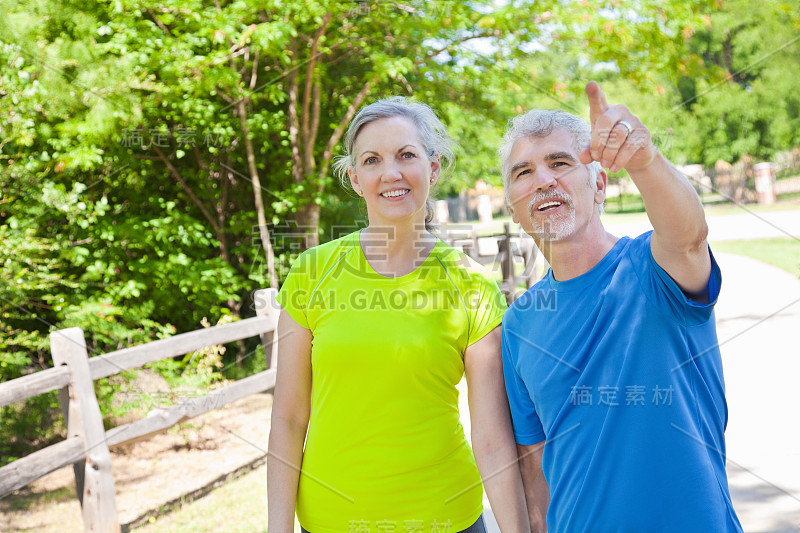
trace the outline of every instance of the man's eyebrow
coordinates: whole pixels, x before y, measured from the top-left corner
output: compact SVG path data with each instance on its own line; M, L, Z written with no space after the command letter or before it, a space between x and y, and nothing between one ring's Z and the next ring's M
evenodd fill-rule
M545 160L549 161L556 160L567 160L573 162L577 161L571 153L561 151L563 152L556 152L550 153L545 156Z
M545 161L562 160L569 161L575 163L577 162L576 158L569 152L561 151L563 152L553 152L548 154L544 157ZM513 174L517 171L521 169L526 167L533 166L532 162L526 161L522 161L513 165L510 170L510 174Z
M527 161L522 161L513 165L510 170L510 174L514 174L517 171L521 169L526 167L531 166L531 163Z

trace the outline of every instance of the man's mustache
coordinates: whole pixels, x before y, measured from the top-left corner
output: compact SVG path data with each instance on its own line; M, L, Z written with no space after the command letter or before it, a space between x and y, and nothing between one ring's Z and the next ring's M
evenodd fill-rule
M535 207L539 202L543 201L556 199L560 200L570 208L573 208L573 202L571 198L568 194L553 190L541 192L534 195L528 204L528 211L532 214Z

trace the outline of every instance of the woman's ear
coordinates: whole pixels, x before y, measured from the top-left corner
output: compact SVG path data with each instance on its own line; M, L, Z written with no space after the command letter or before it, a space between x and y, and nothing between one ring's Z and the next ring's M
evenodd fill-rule
M351 185L353 189L359 196L363 196L363 192L359 184L357 175L352 168L348 168L348 175Z
M430 182L433 186L438 180L440 176L441 170L441 166L440 157L437 153L432 160L431 158L431 173Z

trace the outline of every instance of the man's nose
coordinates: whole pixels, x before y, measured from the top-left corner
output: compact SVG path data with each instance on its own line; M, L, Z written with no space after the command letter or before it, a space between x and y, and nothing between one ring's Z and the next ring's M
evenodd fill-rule
M548 168L540 168L535 170L534 183L534 187L537 192L551 189L557 186L557 181L553 172Z

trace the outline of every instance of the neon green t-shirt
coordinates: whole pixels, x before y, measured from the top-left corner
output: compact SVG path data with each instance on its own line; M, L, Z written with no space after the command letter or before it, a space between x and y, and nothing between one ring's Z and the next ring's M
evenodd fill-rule
M506 304L495 282L486 278L481 266L440 240L420 267L403 277L387 278L375 272L364 257L357 232L304 252L296 261L278 295L278 301L297 323L312 331L312 405L297 498L297 515L302 526L312 533L436 531L458 532L472 524L482 512L482 487L475 461L459 420L457 385L464 374L464 350L500 324Z

